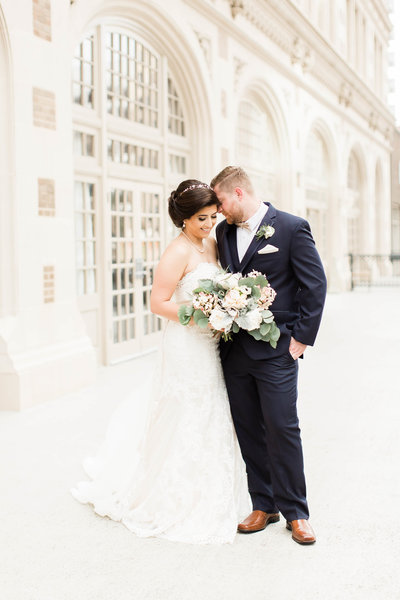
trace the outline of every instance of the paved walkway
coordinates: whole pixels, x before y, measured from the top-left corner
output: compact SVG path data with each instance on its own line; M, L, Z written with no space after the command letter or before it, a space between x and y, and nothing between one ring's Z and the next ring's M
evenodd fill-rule
M140 540L121 525L95 515L90 508L74 501L67 490L82 477L80 458L91 453L101 439L108 420L118 401L130 395L139 408L144 398L136 383L140 379L144 388L151 375L153 355L112 368L100 369L96 386L21 413L0 413L1 530L0 535L0 595L3 600L196 600L289 600L337 600L400 600L400 479L399 475L400 443L400 289L387 289L330 295L316 349L307 349L307 358L301 363L299 411L301 420L312 522L319 539L313 547L302 547L291 541L282 521L253 536L238 536L232 546L192 546L151 539Z

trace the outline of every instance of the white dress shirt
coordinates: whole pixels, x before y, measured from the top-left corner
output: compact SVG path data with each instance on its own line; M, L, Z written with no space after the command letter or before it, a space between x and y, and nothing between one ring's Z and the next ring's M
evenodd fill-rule
M257 210L245 223L247 224L248 228L244 228L239 226L237 228L237 248L239 260L241 262L253 238L256 233L263 218L267 212L268 206L262 202Z

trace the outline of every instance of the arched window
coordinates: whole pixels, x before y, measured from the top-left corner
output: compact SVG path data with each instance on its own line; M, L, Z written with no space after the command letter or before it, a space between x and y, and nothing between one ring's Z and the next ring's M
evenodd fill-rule
M305 186L306 216L311 226L314 238L322 259L326 259L327 255L327 221L329 186L329 174L327 150L324 142L321 136L317 131L313 130L308 137L305 154Z
M187 124L178 85L169 69L167 57L160 54L132 30L100 25L78 44L73 61L72 82L75 177L75 218L77 291L80 305L89 333L103 361L108 363L123 359L154 346L162 321L150 312L150 293L154 269L165 245L172 232L167 215L167 197L170 189L187 176L190 158L190 148Z
M349 160L347 174L347 220L348 242L348 252L352 254L360 253L360 223L361 211L360 207L361 201L361 175L359 162L354 152L351 152Z
M276 146L274 129L270 117L259 105L252 101L245 100L240 102L238 116L236 139L236 162L246 170L251 178L258 196L263 200L275 200L276 192Z

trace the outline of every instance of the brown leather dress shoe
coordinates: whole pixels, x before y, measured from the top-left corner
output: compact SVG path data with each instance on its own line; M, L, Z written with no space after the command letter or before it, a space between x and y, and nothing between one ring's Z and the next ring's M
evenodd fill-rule
M316 538L313 530L308 520L304 519L298 519L300 520L287 521L286 528L292 532L292 539L296 542L303 545L312 544L316 542Z
M280 518L279 513L270 514L260 510L255 510L241 523L238 526L238 532L243 533L252 533L260 531L265 529L268 524L278 522Z

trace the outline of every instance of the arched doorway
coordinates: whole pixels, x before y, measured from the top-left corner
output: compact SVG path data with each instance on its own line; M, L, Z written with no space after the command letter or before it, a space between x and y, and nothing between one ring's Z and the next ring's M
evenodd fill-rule
M189 172L191 157L191 138L189 125L179 88L167 56L149 42L143 32L136 31L135 24L111 25L104 23L97 26L79 42L73 62L73 112L75 179L76 282L79 304L90 335L101 359L107 364L126 359L155 347L161 327L161 320L150 312L150 293L154 269L172 232L167 216L166 198L170 189Z
M305 153L305 201L306 217L310 224L317 248L325 267L327 268L328 262L328 239L327 224L329 204L330 175L329 171L328 156L326 145L320 133L314 128L308 136Z

